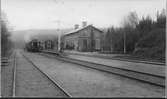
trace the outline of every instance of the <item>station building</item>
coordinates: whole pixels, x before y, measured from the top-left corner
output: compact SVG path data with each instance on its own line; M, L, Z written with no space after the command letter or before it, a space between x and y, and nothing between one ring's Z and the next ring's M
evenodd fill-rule
M74 29L75 30L73 30L69 32L65 35L63 37L63 43L64 41L63 48L66 49L67 49L79 51L88 51L86 52L93 51L100 51L101 49L101 43L103 32L100 30L91 25L87 25L87 24L88 23L84 22L83 21L82 26L80 29L78 24L76 24Z

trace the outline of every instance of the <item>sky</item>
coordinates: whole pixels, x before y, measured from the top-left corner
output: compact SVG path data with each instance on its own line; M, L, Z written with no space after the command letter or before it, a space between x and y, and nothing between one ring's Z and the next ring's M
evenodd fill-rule
M149 15L153 18L155 19L157 10L158 11L160 11L164 8L166 8L166 0L1 0L1 7L2 11L6 14L10 26L15 30L39 29L54 29L61 28L59 29L66 28L73 28L75 24L77 24L81 25L82 21L87 21L88 24L92 24L97 27L100 28L108 27L113 26L117 27L121 26L121 23L124 17L128 15L128 13L135 10L140 20L141 16L145 16Z

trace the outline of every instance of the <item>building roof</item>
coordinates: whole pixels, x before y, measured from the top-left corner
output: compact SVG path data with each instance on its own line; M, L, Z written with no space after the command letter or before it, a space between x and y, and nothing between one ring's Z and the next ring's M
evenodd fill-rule
M66 32L68 33L64 35L66 36L71 35L76 33L86 28L91 27L92 27L97 30L103 33L102 31L98 29L91 25L87 25L87 26L77 29L73 30L69 32Z

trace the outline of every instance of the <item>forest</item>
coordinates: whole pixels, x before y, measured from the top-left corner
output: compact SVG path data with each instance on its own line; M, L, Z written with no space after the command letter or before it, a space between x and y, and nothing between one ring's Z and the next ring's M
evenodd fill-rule
M164 8L161 12L157 11L156 17L157 18L153 20L149 15L139 20L138 15L137 16L136 12L130 12L124 19L122 23L122 27L117 28L112 26L113 27L108 28L107 31L104 36L103 39L102 46L103 44L103 52L121 53L144 57L161 60L164 59L165 59L165 36L166 18L165 10Z

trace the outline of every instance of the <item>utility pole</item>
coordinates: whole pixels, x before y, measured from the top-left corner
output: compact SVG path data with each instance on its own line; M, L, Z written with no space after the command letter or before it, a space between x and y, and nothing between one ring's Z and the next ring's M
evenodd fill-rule
M126 32L124 32L124 54L126 54Z
M91 30L91 52L95 51L94 50L94 35L92 29Z
M58 50L60 53L61 49L61 39L60 26L60 22L62 21L59 20L54 21L58 24L57 25L58 29L57 28L58 32Z

